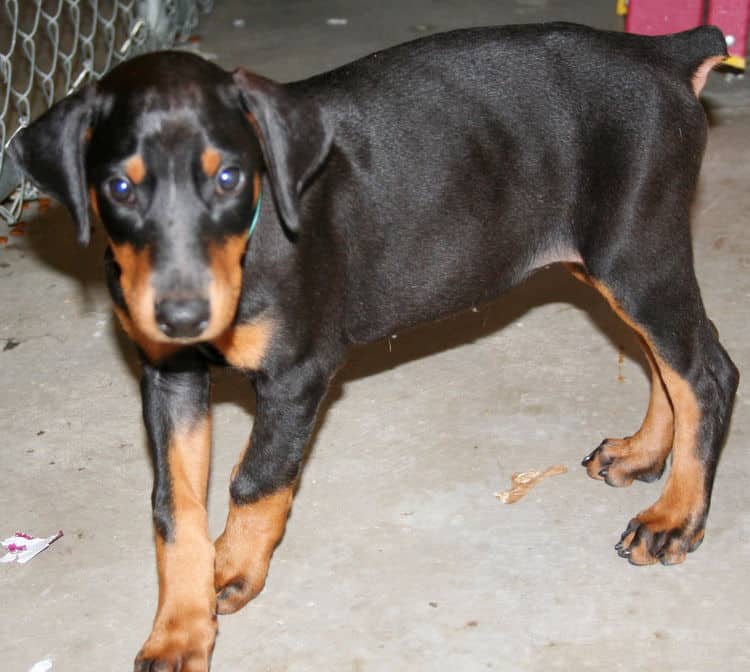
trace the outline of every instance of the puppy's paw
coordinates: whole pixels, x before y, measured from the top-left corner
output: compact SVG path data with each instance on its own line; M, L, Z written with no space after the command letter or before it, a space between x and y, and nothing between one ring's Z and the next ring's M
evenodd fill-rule
M263 589L269 565L270 555L252 553L250 549L240 552L236 549L232 549L226 541L226 537L221 536L217 541L216 546L215 586L218 614L225 614L234 613L243 607Z
M135 659L134 672L209 672L210 660L215 641L217 628L216 616L212 614L195 615L190 619L187 614L181 614L179 618L166 619L156 623L150 636Z
M264 587L272 554L276 545L282 537L293 494L292 487L285 487L251 504L239 505L231 503L225 530L215 542L214 584L216 595L218 613L225 614L236 612L260 592Z
M664 471L669 450L648 450L634 436L622 439L606 439L593 451L583 459L582 465L586 467L588 475L592 478L605 481L609 485L616 487L625 487L631 485L634 480L652 482L659 479Z
M655 505L632 519L615 547L618 554L634 565L647 565L659 562L665 565L669 565L682 563L688 554L699 547L704 537L704 523L691 522L691 516L676 522L673 514L661 515Z

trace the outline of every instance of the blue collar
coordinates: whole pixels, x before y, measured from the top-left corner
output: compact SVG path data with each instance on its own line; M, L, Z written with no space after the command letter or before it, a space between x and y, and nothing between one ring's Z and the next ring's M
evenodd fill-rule
M252 235L258 222L261 209L262 199L262 185L255 205L253 216L248 232L248 240Z

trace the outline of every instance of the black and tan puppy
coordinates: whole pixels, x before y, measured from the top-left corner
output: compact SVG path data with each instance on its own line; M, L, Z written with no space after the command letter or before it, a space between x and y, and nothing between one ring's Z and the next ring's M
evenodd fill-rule
M52 108L17 137L11 150L28 177L65 204L76 219L80 241L89 240L89 206L102 221L109 243L105 264L116 313L143 355L143 412L155 463L154 503L160 595L153 631L136 659L136 670L207 670L214 643L217 613L235 612L262 589L273 549L282 535L301 461L322 398L349 345L370 341L492 299L542 265L564 262L575 276L596 288L642 341L652 372L651 400L641 429L628 438L606 440L584 460L590 475L617 486L659 478L671 451L672 466L660 499L630 521L616 549L634 564L682 562L702 539L717 462L729 420L739 375L706 316L693 269L689 213L706 139L706 118L697 98L709 71L725 54L724 38L714 27L658 38L600 32L573 24L459 30L391 48L312 79L281 85L242 69L229 73L190 54L158 53L136 58ZM210 445L209 366L216 362L247 371L257 391L257 412L249 444L233 472L227 527L214 545L208 535L205 502Z

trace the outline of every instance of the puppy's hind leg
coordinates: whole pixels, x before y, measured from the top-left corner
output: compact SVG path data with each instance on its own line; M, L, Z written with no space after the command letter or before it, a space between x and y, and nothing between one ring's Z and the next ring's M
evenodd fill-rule
M668 456L672 448L674 429L674 416L672 406L657 366L655 357L647 341L639 335L639 340L649 365L651 385L650 397L646 414L641 426L635 434L622 438L608 438L603 440L598 447L583 458L582 465L586 467L588 475L595 479L604 480L607 484L618 487L630 486L634 480L651 482L659 479L663 473ZM598 285L581 266L565 264L569 271L579 280L598 290Z
M662 250L654 250L661 262L659 268L649 266L645 256L629 254L626 261L609 258L598 266L589 265L590 281L605 297L615 311L645 342L653 357L653 363L674 412L672 467L661 496L656 503L632 519L616 547L619 554L634 564L649 564L659 561L666 565L680 562L702 542L717 463L728 425L739 376L736 368L718 340L716 332L706 314L692 266L688 228L683 226L684 237L664 237ZM668 422L662 420L657 436L666 437ZM664 408L664 400L657 397L651 404Z

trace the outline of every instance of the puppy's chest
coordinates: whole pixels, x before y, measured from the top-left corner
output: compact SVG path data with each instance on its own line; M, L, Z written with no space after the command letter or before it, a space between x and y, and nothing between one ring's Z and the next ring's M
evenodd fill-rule
M248 323L234 325L211 343L212 347L220 354L229 365L244 370L257 370L261 365L270 347L274 330L274 324L271 319L262 316Z

